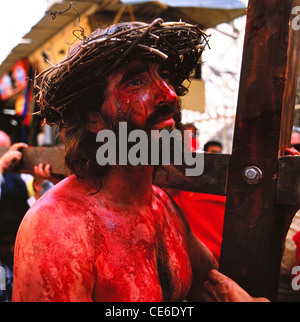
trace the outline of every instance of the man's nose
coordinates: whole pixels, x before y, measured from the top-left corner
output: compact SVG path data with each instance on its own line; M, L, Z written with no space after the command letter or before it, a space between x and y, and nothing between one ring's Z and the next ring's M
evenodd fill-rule
M164 104L171 105L176 105L178 100L178 97L173 87L163 80L161 80L155 82L156 89L155 94L155 105L157 106L166 105Z

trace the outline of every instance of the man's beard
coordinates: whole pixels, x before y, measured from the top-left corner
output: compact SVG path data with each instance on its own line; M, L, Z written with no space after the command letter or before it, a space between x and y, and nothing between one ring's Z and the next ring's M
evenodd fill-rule
M104 129L110 130L117 134L119 130L119 122L127 122L129 131L142 130L149 133L154 125L160 121L160 119L166 116L172 115L175 122L175 129L182 131L183 130L182 119L182 114L181 109L179 104L168 104L158 107L156 107L154 111L146 120L144 127L139 126L134 120L134 113L122 113L122 110L115 118L107 113L102 113L102 117L104 122Z
M157 140L156 144L159 144L159 166L163 165L162 154L163 156L162 138L158 139L153 136L151 132L153 131L153 126L159 122L162 118L167 117L171 115L175 123L175 127L167 127L163 129L170 133L174 130L180 131L182 135L180 136L176 136L175 142L171 142L170 147L170 163L173 164L175 155L174 150L176 145L181 145L183 150L183 134L182 115L180 106L178 104L174 105L165 104L166 105L155 108L155 110L147 119L144 126L142 127L136 124L134 120L135 114L131 113L126 114L121 112L115 117L114 117L103 112L102 116L104 123L104 129L109 130L115 133L116 139L116 160L119 161L120 147L120 126L120 122L126 122L127 126L127 131L128 135L133 131L138 130L142 130L147 134L148 142L148 163L150 166L152 158L151 140ZM133 147L139 142L127 142L127 156L132 147Z

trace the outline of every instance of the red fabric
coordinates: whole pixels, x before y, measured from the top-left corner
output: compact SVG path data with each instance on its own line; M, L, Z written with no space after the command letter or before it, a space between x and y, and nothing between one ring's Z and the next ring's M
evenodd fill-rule
M191 142L192 146L192 151L194 151L194 152L198 150L199 148L199 144L197 139L193 137L192 140L192 144Z
M194 233L211 251L218 261L219 260L221 249L223 227L225 210L226 197L199 193L181 191L174 199L185 215Z
M300 232L298 232L293 238L294 241L297 246L296 255L296 266L300 266Z

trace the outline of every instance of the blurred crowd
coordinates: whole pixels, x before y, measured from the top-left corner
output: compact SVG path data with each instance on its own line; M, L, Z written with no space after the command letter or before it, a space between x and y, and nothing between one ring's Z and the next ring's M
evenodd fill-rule
M57 179L50 174L50 164L38 164L33 168L34 175L22 174L17 171L18 165L22 158L22 150L28 147L26 143L20 143L12 144L9 136L4 132L0 130L0 146L8 149L0 158L0 265L1 269L0 284L0 302L11 302L13 282L13 270L14 248L15 240L18 229L24 216L30 207L51 188L57 183Z

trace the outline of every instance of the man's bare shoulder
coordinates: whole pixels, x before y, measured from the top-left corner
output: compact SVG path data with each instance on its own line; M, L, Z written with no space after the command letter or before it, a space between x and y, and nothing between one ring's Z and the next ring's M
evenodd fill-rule
M90 202L92 198L93 193L97 190L92 188L88 184L81 182L74 176L70 176L63 180L50 190L33 205L29 211L29 214L42 212L44 215L49 213L53 214L58 213L61 215L66 215L69 217L73 215L76 216L83 212L86 213L86 208Z
M95 221L92 214L84 207L84 202L79 203L79 192L82 188L71 189L74 179L68 178L60 183L36 202L25 215L18 232L15 249L15 266L14 301L50 301L91 300L95 274L93 261L95 248L93 242L95 231L90 223ZM26 284L28 280L32 281L30 285Z
M76 233L72 236L71 232L81 231L82 237L84 237L91 222L95 222L96 221L95 217L101 217L96 213L94 204L91 200L91 195L93 191L89 191L86 185L78 181L75 176L71 176L61 182L54 187L34 204L29 210L25 216L20 227L20 231L19 235L26 235L31 234L31 236L38 235L41 237L49 235L61 237L68 234L70 239L76 238ZM43 231L43 235L39 233Z

